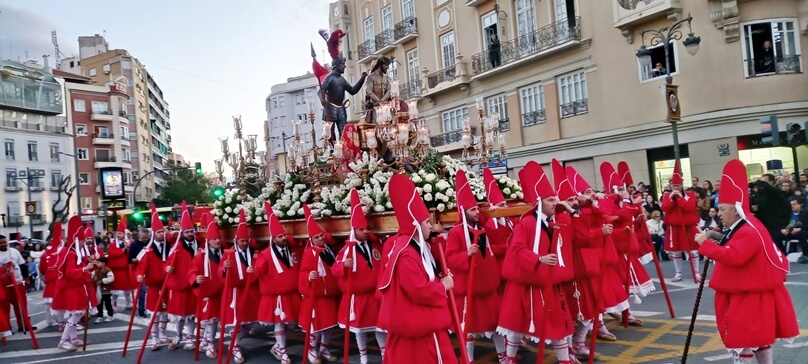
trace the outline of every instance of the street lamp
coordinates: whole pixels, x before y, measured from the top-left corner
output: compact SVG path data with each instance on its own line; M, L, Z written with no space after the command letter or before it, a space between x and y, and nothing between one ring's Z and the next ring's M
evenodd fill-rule
M666 85L673 85L673 79L670 73L670 44L672 40L682 40L682 34L680 28L687 23L689 33L683 44L690 55L695 56L699 49L701 38L693 34L691 24L693 18L688 13L688 17L678 21L670 26L657 30L642 30L641 35L643 44L636 52L636 56L642 66L647 67L652 63L651 50L645 44L645 35L650 33L650 46L653 47L661 44L664 50L666 67ZM675 160L679 161L680 155L677 124L677 120L669 120L672 128L673 144ZM677 103L676 107L679 107Z

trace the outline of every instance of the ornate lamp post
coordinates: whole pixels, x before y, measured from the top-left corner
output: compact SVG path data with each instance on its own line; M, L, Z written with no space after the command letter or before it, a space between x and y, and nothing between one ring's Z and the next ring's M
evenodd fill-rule
M683 44L690 55L695 56L699 49L701 39L692 32L691 24L692 18L689 13L688 17L678 21L670 26L657 30L643 30L641 33L643 43L640 49L635 51L640 63L643 67L649 67L652 61L652 51L645 46L645 38L646 34L650 34L650 46L653 47L661 44L664 50L666 69L666 82L669 90L673 90L673 96L667 96L671 91L666 92L666 102L668 103L669 109L678 115L681 106L676 91L677 86L673 84L673 79L670 73L670 44L672 40L681 40L682 36L680 29L686 22L689 33ZM671 123L673 141L674 155L677 162L680 158L680 154L677 123L679 117L671 117L669 112L668 122Z
M382 154L388 149L392 151L395 162L402 174L405 170L405 164L419 164L423 155L428 149L430 144L429 137L429 129L425 126L418 127L418 117L417 100L407 100L408 109L407 114L402 113L399 97L399 84L398 80L392 80L390 89L391 101L382 103L375 107L376 125L372 128L368 128L363 131L368 148L374 156L378 156L377 147L379 138L383 143ZM416 134L414 144L410 144L411 134Z
M243 202L248 199L247 187L250 186L256 187L262 185L261 177L257 171L258 165L255 161L257 146L257 135L252 134L245 137L242 132L242 124L240 114L233 116L233 126L236 132L234 138L238 144L238 152L231 153L229 148L228 137L220 137L221 149L223 155L223 159L217 161L217 172L223 180L224 164L225 160L233 170L233 174L239 188L239 193ZM252 182L247 180L249 179L255 180Z
M498 164L502 163L506 159L505 148L505 140L504 135L499 133L499 114L495 113L487 116L484 115L484 101L482 97L478 97L475 101L475 107L478 113L477 117L480 123L481 135L472 135L469 117L465 117L463 123L463 136L460 138L463 146L462 160L470 166L477 165L488 166L493 161ZM499 149L499 153L496 159L494 143L496 143ZM474 148L474 155L471 155L470 149Z

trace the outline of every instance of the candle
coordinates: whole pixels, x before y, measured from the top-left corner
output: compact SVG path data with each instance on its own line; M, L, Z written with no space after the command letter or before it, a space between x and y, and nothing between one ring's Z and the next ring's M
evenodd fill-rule
M338 140L335 144L334 147L334 155L337 159L341 159L343 156L343 150L341 141Z
M470 118L468 117L464 117L463 122L463 130L465 131L469 131L470 129Z
M464 148L468 148L470 144L470 137L468 134L464 134L461 139L462 144Z
M391 97L395 97L394 98L399 96L399 81L397 80L392 80L390 83L390 93Z
M475 106L478 111L482 111L484 108L484 100L482 96L480 96L476 98L475 102Z
M307 110L309 114L313 114L316 112L316 108L314 102L314 98L312 97L306 97L305 101L306 101Z
M500 147L504 147L505 145L505 138L504 134L499 134L498 139L498 144Z
M327 122L329 121L325 122L324 121L323 133L324 137L326 140L330 140L331 139L331 135L333 124L333 122Z

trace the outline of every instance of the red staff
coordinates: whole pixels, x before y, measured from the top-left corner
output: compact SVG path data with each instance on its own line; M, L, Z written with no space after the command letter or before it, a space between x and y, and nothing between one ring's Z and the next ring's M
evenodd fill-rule
M160 307L163 305L163 300L167 287L168 278L163 283L159 294L157 303L158 307L152 313L148 327L142 343L138 357L136 363L140 364L145 350L146 345ZM177 240L170 254L170 260L167 266L173 267L175 263L177 254L173 254L177 246L181 243L180 239L182 235L178 235Z
M309 326L305 332L305 336L303 356L303 364L308 364L308 353L311 348L311 343L310 343L312 332L314 328L313 324L315 312L315 296L312 290L312 283L310 280L308 284L309 290L309 297L304 297L304 301L307 298L311 301L310 306L311 308L309 313L306 317L310 318ZM317 247L312 244L310 246L315 256L319 257L319 254L324 251L324 248Z
M235 319L234 321L235 325L231 336L231 340L229 345L227 357L224 364L229 364L233 356L235 345L235 340L238 336L240 332L240 327L242 323L242 319L237 316L237 311L244 311L239 309L244 306L247 301L247 296L246 292L249 288L256 278L256 274L250 274L247 278L243 292L243 297L238 297L234 295L236 298L236 307L234 307L234 315ZM252 268L252 266L248 266L247 269ZM221 336L223 337L224 333L222 332ZM236 259L240 259L240 258L236 256ZM221 352L219 356L221 359Z
M226 324L225 319L226 315L226 311L229 307L229 304L222 302L220 310L220 337L218 345L217 354L217 364L222 364L222 360L224 345L224 341ZM226 292L231 289L229 279L224 279L224 288L222 293L224 299ZM235 315L235 307L234 309L234 317Z
M345 321L346 323L344 331L344 364L349 364L350 336L350 324L352 320L351 316L352 306L348 310L347 316ZM349 268L345 267L345 275L347 276L346 289L345 293L349 297L349 302L353 299L352 294L352 281L353 275ZM356 257L355 246L357 242L352 240L347 240L346 245L350 252L350 258L355 266L356 263Z
M133 301L133 307L131 311L130 316L127 332L122 352L122 357L126 356L127 351L132 329L134 320L139 298L139 294L134 296ZM140 290L142 285L138 283L137 290ZM131 276L131 264L129 270Z
M449 299L449 308L453 319L456 332L462 360L462 363L469 364L470 362L467 351L465 349L465 340L461 336L464 331L463 330L458 313L456 310L456 303L452 288L447 291ZM440 257L442 274L445 277L450 274L447 269L447 266L444 249L442 242L437 242L437 245ZM428 250L428 247L424 248Z

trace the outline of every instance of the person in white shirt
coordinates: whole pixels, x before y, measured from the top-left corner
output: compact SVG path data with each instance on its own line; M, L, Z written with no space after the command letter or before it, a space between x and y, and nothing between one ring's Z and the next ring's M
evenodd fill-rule
M661 212L657 210L651 211L651 219L646 220L646 224L654 244L655 250L657 255L662 255L662 260L669 260L666 254L661 254L662 247L664 243L664 239L665 231L663 222L661 219Z
M23 332L22 307L19 305L23 305L27 313L27 301L25 283L23 279L20 266L26 263L19 251L16 249L9 248L8 242L5 236L0 235L0 266L7 267L10 263L14 276L14 280L12 280L10 275L0 277L0 282L5 290L7 298L9 304L4 304L0 307L9 319L10 309L9 305L13 305L19 332ZM36 330L36 327L30 327L30 322L28 330Z

